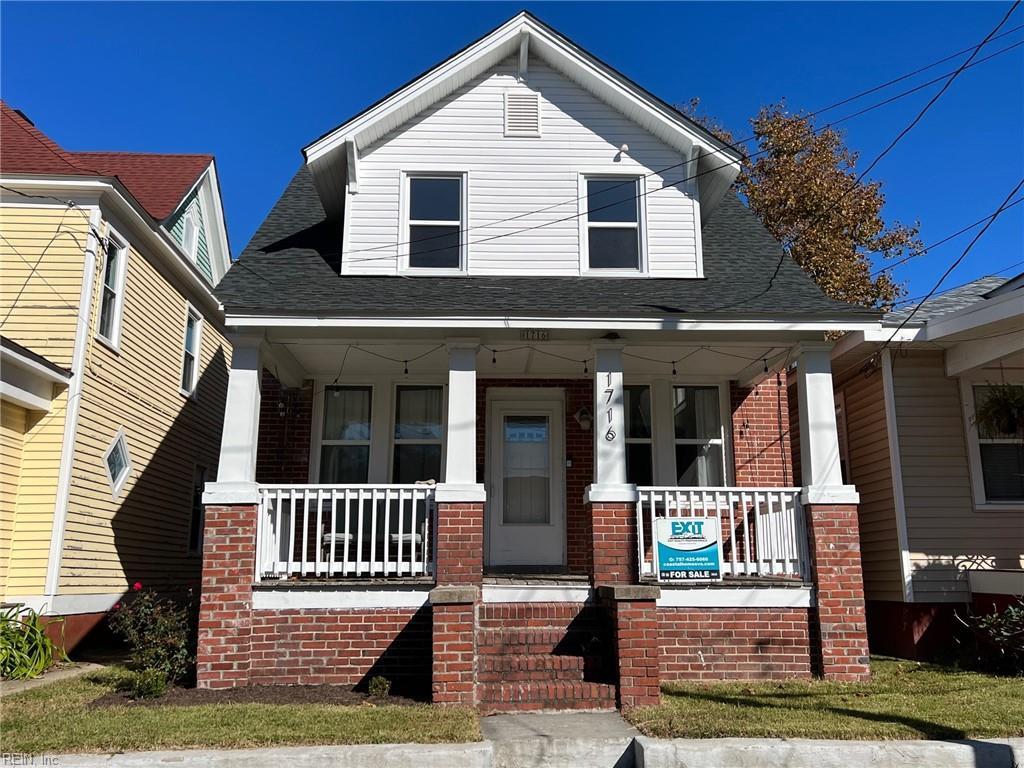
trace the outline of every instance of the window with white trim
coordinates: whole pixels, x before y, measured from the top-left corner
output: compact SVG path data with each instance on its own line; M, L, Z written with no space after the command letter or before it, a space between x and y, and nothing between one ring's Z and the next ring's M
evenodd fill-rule
M393 447L392 483L411 483L430 480L440 481L444 431L443 416L443 387L424 385L399 385L395 392L395 419Z
M197 253L199 237L199 217L195 205L189 207L184 216L182 234L182 245L183 249L194 262L197 257Z
M203 531L205 518L204 507L202 500L207 474L206 466L194 465L192 495L192 501L188 545L188 554L198 554L202 552Z
M1010 431L1015 426L1018 430L1021 425L1008 424L1002 427L991 425L986 427L976 421L975 426L977 436L972 447L976 452L976 466L980 467L980 484L987 502L999 503L1024 501L1024 440L1020 434ZM996 390L991 384L973 384L972 389L975 414ZM1016 391L1024 398L1024 384L1009 384L1004 386Z
M183 353L181 377L181 391L187 395L194 395L198 379L202 321L202 316L189 305L187 312L183 343Z
M407 179L408 189L407 219L408 265L410 269L421 269L461 271L465 261L463 232L464 228L464 177L460 174L447 175L437 174L422 175L410 174Z
M117 498L130 473L131 467L131 461L123 428L117 433L105 452L103 458L104 463L107 473L111 491L113 497Z
M596 271L611 270L631 272L642 271L641 235L639 193L639 179L618 177L587 177L586 182L586 206L585 227L587 259L587 269Z
M651 416L651 387L644 385L628 385L623 387L626 455L626 482L644 487L653 485L653 438Z
M98 336L115 347L119 345L125 271L127 256L127 246L125 242L112 233L108 235L103 267L98 326L97 331Z
M675 438L675 454L677 485L684 487L719 487L725 485L725 444L721 413L720 389L716 386L675 386L673 390L673 407Z
M371 435L372 391L371 386L327 386L324 391L323 421L321 429L319 482L326 484L359 484L368 482Z

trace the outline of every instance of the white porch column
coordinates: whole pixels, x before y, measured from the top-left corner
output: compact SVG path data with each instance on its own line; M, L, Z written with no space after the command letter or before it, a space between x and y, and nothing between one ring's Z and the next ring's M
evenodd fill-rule
M438 501L454 501L467 502L484 500L484 486L476 481L477 448L476 427L476 358L480 343L474 341L452 341L447 344L449 356L448 400L447 409L445 477L444 483L438 488L436 497Z
M799 346L798 368L797 366L800 431L800 455L804 503L835 504L858 503L858 498L853 485L844 485L842 480L830 354L833 345L829 342L802 342Z
M260 336L232 336L232 360L228 383L221 445L216 482L207 484L204 500L205 504L238 504L257 503L256 467L261 396L260 387L261 369Z
M622 344L615 342L597 342L592 347L595 354L595 391L593 427L594 435L594 484L588 490L587 499L592 502L607 501L636 501L636 487L626 483L626 471Z

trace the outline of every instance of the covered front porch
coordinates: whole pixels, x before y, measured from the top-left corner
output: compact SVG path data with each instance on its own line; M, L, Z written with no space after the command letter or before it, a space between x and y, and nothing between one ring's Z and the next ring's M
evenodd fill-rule
M823 641L808 630L809 615L832 611L857 623L856 493L841 481L828 345L820 327L669 329L516 328L511 322L455 337L442 327L323 327L239 327L233 359L218 481L206 487L207 574L218 573L217 557L227 557L254 620L279 612L333 611L431 608L435 701L480 702L466 689L461 664L476 669L478 657L452 659L437 645L439 637L470 637L472 649L484 642L471 607L485 603L494 626L531 626L565 614L567 638L582 615L608 629L619 681L629 671L623 644L644 611L661 629L643 641L659 664L684 675L701 674L689 659L696 610L720 624L716 611L746 610L787 650L757 659L764 642L751 635L750 650L724 652L711 668L742 677L744 662L758 675L810 674L809 649ZM656 575L654 531L659 518L717 519L722 529L722 580L717 583L660 584ZM858 677L864 668L860 646L839 641L835 661L817 665L827 673ZM619 696L624 706L642 703L658 693L656 683ZM210 604L209 643L223 635L204 579L204 600ZM209 684L235 684L212 666L217 653L210 652ZM499 666L526 653L496 650ZM230 548L219 539L221 525L232 527ZM826 635L842 622L830 619Z

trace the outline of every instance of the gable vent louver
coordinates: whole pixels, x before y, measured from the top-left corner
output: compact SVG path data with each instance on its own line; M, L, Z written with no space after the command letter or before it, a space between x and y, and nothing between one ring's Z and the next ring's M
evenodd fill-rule
M522 136L537 137L541 135L540 124L540 94L536 92L527 90L512 90L505 93L505 136Z

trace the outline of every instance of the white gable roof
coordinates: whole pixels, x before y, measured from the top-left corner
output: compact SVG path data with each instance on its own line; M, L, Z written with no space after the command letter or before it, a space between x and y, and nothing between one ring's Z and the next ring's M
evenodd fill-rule
M304 154L327 212L340 213L344 198L344 180L354 178L360 151L505 59L518 54L524 67L528 54L542 59L556 70L620 112L688 158L700 157L695 167L690 166L689 174L698 174L702 219L709 213L738 174L742 155L676 110L524 11L304 148Z

